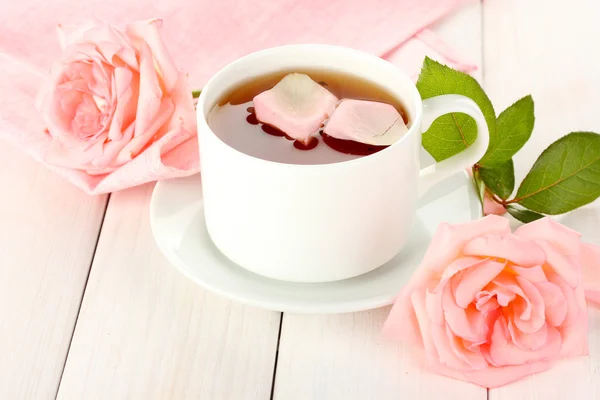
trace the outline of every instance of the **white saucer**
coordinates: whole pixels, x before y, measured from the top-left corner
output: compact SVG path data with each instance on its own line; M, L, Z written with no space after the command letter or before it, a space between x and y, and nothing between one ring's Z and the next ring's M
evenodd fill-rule
M200 175L179 179L159 182L155 187L150 206L151 227L157 244L168 260L190 279L204 288L226 297L250 305L273 310L296 313L339 313L366 310L391 304L401 288L405 285L413 272L418 266L437 227L440 222L460 223L481 217L481 206L470 179L462 172L447 180L433 189L421 201L411 239L396 257L380 268L358 277L330 283L296 283L273 280L250 272L231 262L217 250L209 237L205 226Z

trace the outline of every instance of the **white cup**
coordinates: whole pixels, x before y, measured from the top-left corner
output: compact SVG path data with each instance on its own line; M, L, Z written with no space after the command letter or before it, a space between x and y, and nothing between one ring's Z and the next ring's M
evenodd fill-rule
M472 100L460 95L444 95L423 101L410 78L390 63L373 55L347 48L325 45L289 45L253 53L229 64L212 77L203 89L197 105L200 156L205 218L209 235L219 250L233 262L255 273L276 279L299 282L325 282L345 279L366 273L386 263L400 251L411 232L419 196L438 182L472 165L482 157L488 147L489 135L485 120L480 110ZM319 165L301 165L278 163L252 157L229 146L219 139L207 124L207 115L216 102L229 90L253 78L283 70L307 70L325 68L358 75L384 87L403 102L410 119L410 129L398 142L377 153L350 161ZM438 116L451 112L466 113L475 119L478 130L477 139L468 149L453 157L423 169L418 165L422 134Z

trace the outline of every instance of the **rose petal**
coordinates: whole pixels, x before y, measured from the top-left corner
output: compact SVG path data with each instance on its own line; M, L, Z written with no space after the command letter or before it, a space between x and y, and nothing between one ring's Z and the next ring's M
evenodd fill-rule
M549 280L558 287L559 287L562 293L566 300L567 308L567 313L563 322L562 326L568 326L574 323L578 318L581 311L576 298L574 289L559 276L560 275L554 274L549 275Z
M152 54L148 45L144 43L140 44L140 55L139 94L137 106L134 136L143 135L152 123L157 113L161 107L163 92L161 88L159 78L155 69Z
M424 293L414 293L411 297L411 301L418 324L417 326L420 334L425 351L429 354L438 355L437 349L435 347L431 334L431 322L427 314L425 302ZM409 321L405 320L401 322L405 324Z
M517 237L511 234L505 235L488 234L474 239L465 245L463 251L465 255L470 255L496 257L508 260L518 265L531 267L544 264L546 258L543 250L533 241Z
M526 279L516 275L516 279L524 294L522 300L518 299L513 302L513 310L515 314L513 321L519 330L523 331L525 333L533 333L541 329L545 322L545 308L544 299L536 287Z
M490 215L467 223L452 225L445 223L440 224L434 235L418 271L425 270L430 271L435 274L442 274L446 267L461 255L462 247L467 243L476 237L488 234L510 234L510 228L508 219L494 215Z
M588 316L584 309L573 324L561 328L562 344L560 353L560 357L569 357L584 356L589 354L588 341ZM583 291L575 296L578 298L578 303L585 303L583 292Z
M507 271L503 271L492 281L489 288L485 287L489 291L498 288L500 288L510 293L512 293L522 297L526 297L522 289L518 284L516 280L516 275L512 274ZM508 304L504 304L500 303L504 306Z
M292 73L287 75L276 85L271 89L261 93L254 97L253 101L257 119L262 122L276 127L295 139L306 142L311 134L317 132L323 122L333 114L338 99L326 89L311 79L307 74Z
M116 66L121 66L120 61L129 68L133 71L139 72L139 65L137 56L135 50L128 48L122 47L113 57L112 63Z
M549 242L544 240L535 242L544 250L547 260L546 265L552 268L552 270L564 279L570 286L574 287L578 285L580 281L580 275L579 266L572 262L572 258L567 256L563 253L561 253L559 249Z
M487 291L482 291L477 293L475 298L476 302L476 307L479 311L483 313L487 313L496 309L500 307L495 295Z
M127 25L125 31L134 41L140 41L145 43L149 46L156 64L156 68L159 70L167 92L171 92L176 85L177 81L181 75L176 66L173 62L167 48L162 39L160 32L163 21L160 19L150 19L152 20L142 21Z
M425 305L425 291L420 291L408 292L405 287L397 297L383 326L383 331L386 336L395 338L412 345L422 348L424 347L424 340L430 339L430 335L428 332L429 321ZM422 320L423 326L420 326ZM429 348L433 348L433 344Z
M81 40L84 42L94 44L96 50L103 56L107 63L112 64L114 55L124 48L130 48L132 45L125 35L107 23L103 23L89 29L83 33Z
M427 313L426 304L426 288L437 283L431 271L423 269L418 269L412 276L407 285L403 287L395 301L388 317L385 322L383 329L386 335L399 338L408 343L423 347L423 340L419 331L419 324L418 319L430 320ZM418 301L420 305L418 309L416 302Z
M584 293L582 285L572 289L560 276L554 274L549 276L550 281L560 288L566 300L567 306L567 313L565 319L560 327L563 344L561 350L561 356L576 356L588 354L587 329L588 320L587 311Z
M324 128L324 132L333 137L344 140L349 140L372 145L390 145L394 143L405 134L408 130L400 114L392 105L380 102L369 101L350 99L343 99L336 109Z
M431 371L451 378L473 383L486 388L497 388L516 381L530 375L542 372L548 370L553 364L544 360L520 365L499 367L489 366L485 369L469 371L459 371L449 368L442 364L436 358L428 357L428 366Z
M505 207L493 200L492 197L493 195L487 190L485 189L483 199L483 207L484 215L496 215L500 216L505 215L506 211ZM473 178L473 173L472 168L468 168L466 171L471 178Z
M435 287L434 291L441 291L446 285L449 280L457 274L462 271L466 269L471 268L477 269L482 266L489 261L486 259L482 259L475 257L462 257L455 260L450 264L446 268L443 272L442 276L439 282Z
M118 63L114 56L117 56L130 67L137 72L140 69L136 58L136 52L129 40L123 33L104 22L99 20L89 20L88 22L79 27L75 27L59 26L58 32L59 38L65 51L64 57L72 61L92 58L95 62L103 61L109 64Z
M186 74L180 74L179 78L176 83L173 89L169 94L172 102L174 103L175 107L170 120L165 129L168 132L182 128L186 133L184 140L188 138L196 135L197 126L196 123L196 113L193 99L190 92L188 80ZM168 151L173 147L170 147L171 143L170 143L166 146L165 146L163 151ZM158 136L156 140L161 139Z
M508 329L512 342L521 349L530 351L534 351L538 350L546 344L548 337L548 325L544 324L537 331L530 333L524 333L515 326L514 321L508 320Z
M486 340L485 340L473 342L463 338L461 338L464 347L469 350L473 352L477 352L481 353L480 351L480 347L481 345L486 343L487 337Z
M115 98L116 107L114 112L109 130L108 137L112 140L122 140L124 130L136 120L137 97L139 92L139 82L133 79L133 73L128 68L116 68L114 72L114 77L113 82L115 86Z
M505 268L505 263L491 260L484 260L483 262L472 268L465 269L456 287L454 295L456 299L456 302L459 307L466 308L475 298L476 294L498 275Z
M555 327L560 326L564 321L566 317L568 309L567 301L560 288L552 282L539 282L534 284L542 296L545 306L545 314L547 323Z
M591 244L583 243L581 245L581 270L583 285L585 292L585 296L588 301L593 303L597 306L600 306L600 247Z
M578 254L581 234L576 231L565 226L555 221L549 217L546 217L521 226L517 229L514 234L525 239L536 240L544 240L550 242L560 250L564 255Z
M115 74L114 68L110 67L105 64L92 63L91 66L91 71L93 76L87 83L90 91L95 96L103 98L106 102L107 106L111 106L117 95L113 96L113 82L111 82L111 76Z
M42 105L41 111L43 115L49 131L52 137L58 139L73 140L72 145L80 144L81 139L71 134L71 122L74 117L77 107L81 100L83 94L81 92L69 90L66 91L60 88L53 88L48 94Z
M456 335L472 342L480 342L486 339L488 331L483 314L472 304L466 308L461 308L456 304L450 287L446 286L443 296L442 305L445 322Z
M509 269L518 275L525 278L531 282L547 282L547 278L544 272L542 266L538 265L531 267L522 267L515 265L510 264Z
M496 296L498 302L502 307L506 307L511 302L518 296L524 297L524 294L522 290L518 285L513 274L509 274L508 272L502 272L492 281L490 285L485 288L485 290Z
M477 370L485 368L489 365L481 353L478 347L476 347L472 350L466 348L463 341L460 337L456 336L449 326L446 326L446 334L451 348L454 353L454 355L468 365L473 369Z
M483 206L484 214L487 215L491 215L491 214L500 216L506 214L506 208L500 204L495 201L491 199L490 194L486 191L483 199L484 201Z
M445 320L443 308L443 290L437 290L433 291L426 291L425 302L427 314L433 324L440 325L445 324Z
M525 350L518 347L512 342L506 321L503 317L499 317L496 321L493 327L488 354L491 360L493 360L494 364L499 366L518 365L536 361L551 359L556 357L560 350L562 340L559 331L553 327L548 327L546 345L541 347L539 350L531 351Z
M114 159L118 153L128 142L133 136L134 125L132 123L128 128L124 130L120 141L111 141L105 142L101 140L96 142L82 153L82 155L89 155L85 161L80 161L79 169L83 169L90 175L101 175L109 173L117 169L120 165L115 164L115 160Z
M103 25L105 22L99 19L94 17L95 18L89 18L83 21L83 23L79 25L65 25L59 24L57 27L57 33L60 45L63 50L74 43L81 42L85 33L91 29L99 25Z
M114 159L113 164L118 166L126 163L138 155L142 150L146 146L153 141L158 133L159 129L165 129L165 125L171 117L174 109L174 104L170 98L164 98L161 102L160 108L158 109L155 117L151 124L146 129L142 135L137 135L125 142L125 146L119 146L114 144L117 142L110 142L106 144L107 151L110 146L122 147Z
M83 32L80 41L95 44L98 50L102 52L103 46L109 46L107 49L113 48L113 46L124 47L130 47L132 44L121 31L116 29L106 22L98 20L96 24ZM110 63L112 57L107 57L107 59Z
M472 370L473 367L455 354L448 338L448 333L445 325L441 325L431 324L431 336L439 357L440 362L451 368L465 371Z
M533 284L523 278L504 272L496 277L492 283L517 295L511 303L511 307L505 310L505 312L511 312L511 315L519 329L527 333L536 332L544 322L545 311L542 297Z

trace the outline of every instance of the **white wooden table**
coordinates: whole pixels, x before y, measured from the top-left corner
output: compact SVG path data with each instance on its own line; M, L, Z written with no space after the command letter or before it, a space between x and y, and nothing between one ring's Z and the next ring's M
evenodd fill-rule
M361 313L323 316L282 314L237 304L200 289L169 266L153 242L148 221L148 204L153 188L151 184L107 196L89 197L5 143L0 143L0 185L3 189L0 199L0 399L155 399L258 400L469 399L600 399L600 311L590 312L590 357L561 362L553 370L493 391L428 373L410 360L410 348L382 338L380 332L388 307ZM516 158L518 181L522 178L542 149L559 137L573 130L600 130L600 0L475 0L434 27L453 47L482 67L476 74L488 92L498 112L525 94L532 93L536 102L536 125L533 138ZM585 240L600 244L600 207L597 203L563 217L562 221L583 232Z

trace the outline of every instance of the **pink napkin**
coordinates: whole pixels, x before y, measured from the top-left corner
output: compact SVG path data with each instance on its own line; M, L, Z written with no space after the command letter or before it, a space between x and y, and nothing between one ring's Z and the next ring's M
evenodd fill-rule
M163 143L155 143L127 164L107 175L92 176L80 171L48 165L45 161L50 139L44 132L45 127L34 106L34 99L52 64L59 57L60 49L55 31L57 24L77 24L94 15L118 27L132 21L159 17L164 19L164 39L176 64L188 73L192 88L201 88L211 75L228 63L250 52L277 45L297 43L324 43L341 45L364 50L388 59L416 78L423 57L427 55L468 72L476 67L461 60L432 32L425 28L468 0L331 0L327 1L305 0L257 0L245 2L234 0L173 0L168 2L155 0L96 0L81 2L69 0L21 0L1 3L0 11L0 136L28 153L88 193L97 194L114 191L152 181L190 175L199 171L196 137L173 148Z

